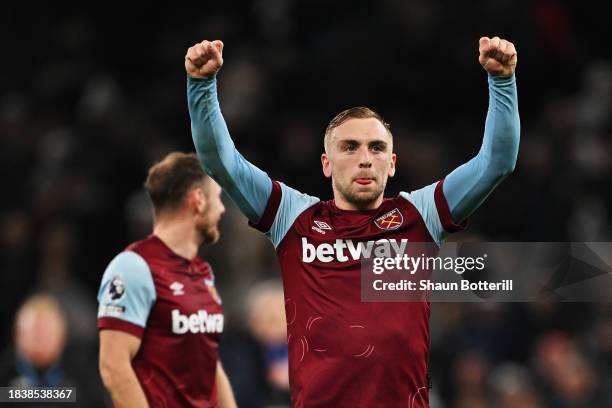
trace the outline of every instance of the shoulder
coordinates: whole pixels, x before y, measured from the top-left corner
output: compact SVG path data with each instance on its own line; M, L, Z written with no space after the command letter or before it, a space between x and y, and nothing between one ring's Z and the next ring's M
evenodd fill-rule
M403 191L399 193L398 198L403 199L409 202L418 207L422 203L431 201L434 202L438 191L440 183L439 182L435 182L419 189L408 192Z
M272 191L266 208L259 222L255 223L250 223L250 225L264 233L272 242L275 247L277 247L297 219L302 216L305 211L320 202L319 198L302 193L297 190L277 181L273 181Z
M317 201L312 202L308 207L304 208L302 212L300 212L297 216L298 219L305 218L309 218L315 216L326 215L330 215L333 204L333 200L321 201L318 198Z
M278 182L278 186L276 187L279 191L279 210L281 216L288 216L295 219L305 211L321 203L321 200L317 197L306 194L299 191L282 183Z
M164 247L159 245L159 240L153 235L147 236L147 238L133 242L125 248L124 252L132 252L138 254L145 259L160 253L163 248Z
M142 255L136 252L131 250L125 250L114 257L109 264L106 271L122 271L126 272L130 271L134 271L134 273L145 272L149 273L150 269L148 264Z
M108 285L111 292L114 290L121 294L123 289L127 287L140 287L155 292L151 268L145 259L139 254L131 250L127 250L120 253L113 258L105 270L102 280L102 286Z
M316 202L311 202L311 204L300 209L300 211L295 213L292 224L288 227L296 227L300 225L310 225L315 220L321 220L317 222L325 223L325 221L330 222L334 218L333 207L333 200L325 201L320 201L318 198Z

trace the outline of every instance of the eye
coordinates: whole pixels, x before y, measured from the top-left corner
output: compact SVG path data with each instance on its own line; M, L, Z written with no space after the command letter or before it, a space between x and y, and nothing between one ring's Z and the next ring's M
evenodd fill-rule
M355 151L357 149L357 145L353 143L346 143L343 148L344 151Z
M384 146L381 144L380 144L376 143L378 144L373 144L371 147L372 150L376 152L380 152L384 151Z

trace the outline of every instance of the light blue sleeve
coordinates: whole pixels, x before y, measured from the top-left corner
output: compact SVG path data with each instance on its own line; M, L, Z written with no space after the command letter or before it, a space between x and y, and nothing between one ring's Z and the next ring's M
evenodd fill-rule
M220 108L217 96L217 84L215 78L188 78L187 87L187 95L191 126L192 136L197 154L204 169L222 188L233 200L250 221L258 222L264 211L273 185L267 174L249 162L237 151L231 138Z
M441 221L435 201L435 196L434 196L437 182L409 193L405 192L400 192L400 196L409 201L419 212L431 236L438 246L441 246L448 234L445 230Z
M458 167L446 177L443 186L444 193L454 220L461 222L476 210L501 181L514 170L518 153L520 134L520 124L515 74L506 78L489 76L488 80L489 88L489 106L485 126L484 136L481 148L477 155L468 162Z
M156 291L149 266L141 256L131 251L125 251L116 256L109 264L103 276L98 295L99 308L98 313L98 318L111 317L126 321L144 328L146 324L150 310L156 299Z
M269 231L265 234L273 244L275 248L279 245L299 215L307 209L320 201L319 198L307 195L283 184L279 183L282 193L280 203L275 218Z

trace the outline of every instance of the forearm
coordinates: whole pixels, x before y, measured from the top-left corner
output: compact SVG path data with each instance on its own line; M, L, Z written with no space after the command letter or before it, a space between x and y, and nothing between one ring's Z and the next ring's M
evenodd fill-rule
M489 104L482 147L478 155L489 165L489 169L496 175L502 177L508 175L514 168L517 159L520 135L520 121L518 109L518 100L515 75L507 78L489 77Z
M101 370L104 384L111 396L113 403L116 408L132 407L137 408L148 408L149 406L144 392L130 363L124 364L113 363L113 366L108 365Z
M212 78L197 79L188 77L188 101L193 141L199 158L204 169L230 196L236 203L245 215L252 221L257 221L263 213L273 185L268 175L244 159L236 149L230 135L226 124L221 112L217 96L216 79Z
M460 222L473 212L505 177L513 171L517 159L520 135L520 124L516 84L514 75L507 78L493 77L489 76L489 106L482 145L476 157L456 169L446 177L443 187L444 193L455 222Z
M222 408L236 408L237 406L232 390L229 380L220 363L217 364L216 379L216 383L218 399L219 407Z

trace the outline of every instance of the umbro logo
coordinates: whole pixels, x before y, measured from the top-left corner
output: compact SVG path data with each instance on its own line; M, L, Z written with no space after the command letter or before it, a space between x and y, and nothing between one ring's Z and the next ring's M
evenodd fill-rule
M179 296L184 294L184 285L178 282L173 282L169 287L172 291L174 296Z
M331 230L332 228L326 223L322 221L315 220L313 221L316 226L312 226L312 229L317 232L324 235L325 233L324 229L325 230Z
M315 225L324 230L331 230L331 227L326 223L322 221L314 220Z

